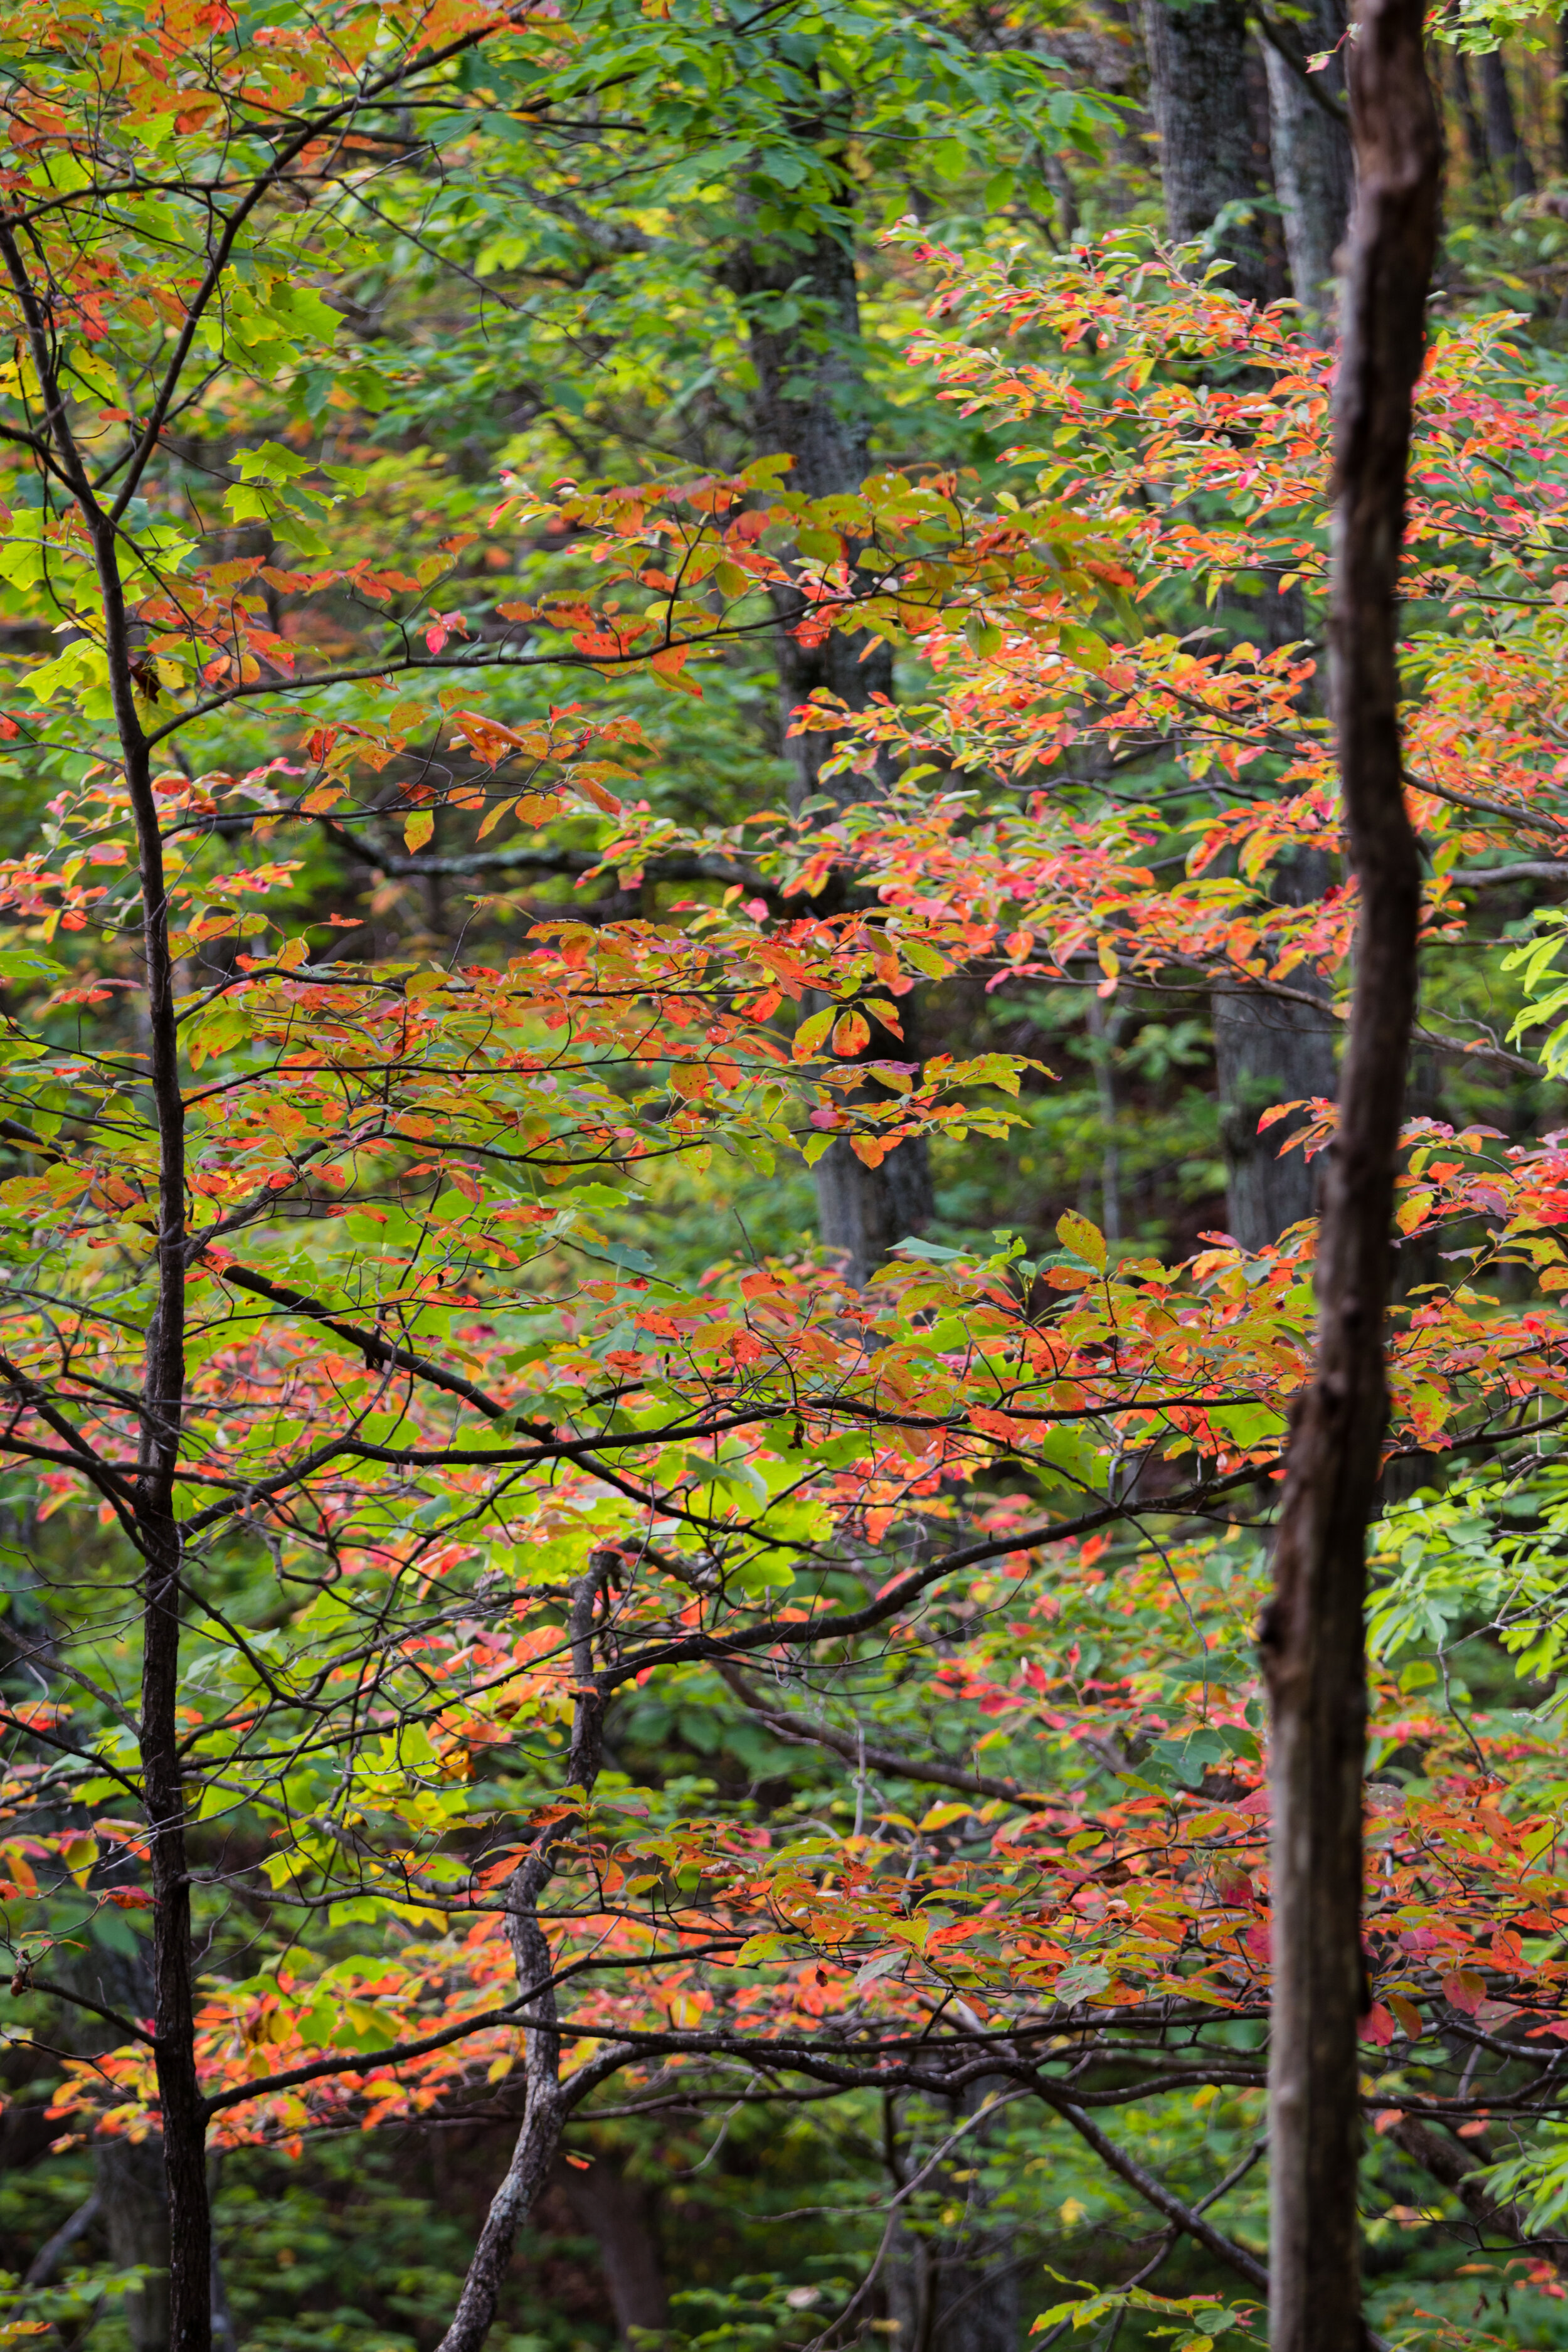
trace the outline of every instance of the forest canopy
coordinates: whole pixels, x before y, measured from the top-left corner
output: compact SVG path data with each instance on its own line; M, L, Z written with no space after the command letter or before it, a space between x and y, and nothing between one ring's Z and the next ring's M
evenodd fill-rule
M1345 2255L1371 2346L1568 2347L1568 32L1515 7L1226 0L720 5L713 0L37 2L0 18L0 2341L107 2352L1022 2352L1026 2344L1328 2347L1289 2323L1281 2063L1300 1954L1338 1941ZM1352 1603L1313 1671L1340 1693L1351 1885L1280 1880L1291 1811L1289 1576L1310 1580L1332 1491Z

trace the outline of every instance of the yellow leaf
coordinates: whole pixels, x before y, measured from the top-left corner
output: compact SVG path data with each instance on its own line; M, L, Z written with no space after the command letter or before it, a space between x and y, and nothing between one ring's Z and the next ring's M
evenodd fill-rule
M1107 1261L1107 1245L1103 1235L1094 1224L1077 1212L1068 1211L1058 1219L1056 1230L1058 1239L1065 1247L1100 1271L1104 1270Z
M405 839L407 851L414 855L431 839L434 832L434 814L426 809L410 814L405 825Z
M920 1831L924 1832L941 1829L968 1815L972 1809L966 1802L948 1801L932 1805L918 1823Z

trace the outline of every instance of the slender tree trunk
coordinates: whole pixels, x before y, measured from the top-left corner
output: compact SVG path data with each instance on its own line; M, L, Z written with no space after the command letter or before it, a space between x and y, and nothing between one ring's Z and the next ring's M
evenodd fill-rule
M206 2117L195 2064L190 1884L185 1843L185 1800L178 1721L183 1547L174 1508L174 1475L180 1453L184 1378L185 1192L184 1129L162 839L146 741L135 708L129 637L112 527L106 519L92 531L104 607L110 682L139 846L148 1005L150 1079L159 1137L157 1302L146 1339L135 1516L144 1561L141 1743L143 1801L150 1832L154 2013L170 2234L169 2341L173 2352L209 2352L211 2338L211 2241L205 2154Z
M1317 0L1308 22L1277 26L1271 17L1264 55L1268 82L1273 167L1283 218L1292 290L1311 325L1326 328L1334 309L1335 258L1347 226L1352 193L1352 164L1348 126L1334 116L1345 105L1342 51L1320 75L1308 72L1307 58L1315 52L1338 49L1346 27L1341 0Z
M1336 386L1336 490L1331 685L1347 838L1361 892L1355 990L1341 1089L1341 1127L1327 1166L1318 1267L1318 1332L1315 1370L1296 1412L1275 1559L1275 1592L1260 1634L1272 1705L1274 1981L1269 2093L1271 2192L1270 2336L1271 2352L1349 2352L1362 2342L1357 2189L1360 2133L1357 2020L1366 2005L1360 1936L1365 1708L1363 1609L1365 1528L1373 1505L1386 1406L1383 1325L1390 1282L1394 1175L1416 985L1420 869L1402 790L1396 607L1413 393L1424 355L1425 308L1435 249L1441 147L1423 52L1421 0L1363 0L1350 75L1359 192L1347 258L1342 352Z
M1558 177L1568 178L1568 14L1558 18L1556 94L1556 169Z
M520 2229L552 2176L569 2105L560 2077L560 2042L549 1945L539 1917L539 1901L553 1873L563 1839L559 1825L542 1830L507 1885L508 1926L520 1990L534 1990L524 2035L525 2112L509 2170L492 2199L452 2321L437 2352L479 2352L493 2322ZM590 1797L598 1776L603 1748L603 1699L594 1674L594 1614L610 1562L605 1554L596 1554L573 1589L567 1625L575 1684L573 1736L563 1780Z
M1259 200L1268 191L1260 169L1246 94L1251 57L1246 0L1144 0L1143 20L1166 221L1173 241L1213 236L1214 251L1232 265L1224 283L1245 299L1265 302L1269 297L1267 239Z
M814 499L854 491L869 471L869 443L852 215L796 237L756 238L737 246L724 273L743 310L757 382L752 403L752 430L761 452L788 451L795 459L790 486ZM907 1141L872 1170L838 1139L814 1168L821 1241L857 1286L863 1285L897 1241L921 1231L931 1213L929 1158L922 1140ZM859 633L829 632L820 646L804 646L782 626L775 639L786 750L794 768L790 794L796 812L825 789L840 806L856 794L855 782L841 778L826 786L821 771L831 740L822 734L787 734L793 713L822 689L855 710L892 691L892 656L886 644ZM906 998L902 1041L874 1023L865 1058L914 1060L919 1050L909 1028L913 1004ZM826 110L816 129L828 137L836 128Z
M54 470L76 505L91 552L100 600L106 673L137 839L147 1009L147 1071L158 1141L158 1225L153 1266L155 1306L148 1326L140 1405L140 1434L132 1523L142 1559L142 1659L140 1756L152 1876L153 2017L170 2233L169 2342L173 2352L210 2352L210 2223L205 2169L205 2113L195 2066L190 1894L178 1706L182 1547L174 1503L184 1391L185 1142L163 850L147 740L137 708L131 627L120 569L118 527L91 485L71 432L47 298L40 299L12 228L0 228L0 257L21 313L53 453Z
M1518 197L1535 193L1535 173L1517 121L1504 56L1500 49L1483 54L1479 60L1487 146L1498 179L1506 180L1511 196Z

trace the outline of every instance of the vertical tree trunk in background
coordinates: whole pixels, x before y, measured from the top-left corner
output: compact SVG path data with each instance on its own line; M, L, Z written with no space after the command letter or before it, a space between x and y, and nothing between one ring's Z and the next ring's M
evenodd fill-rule
M900 2227L893 2240L888 2271L889 2315L897 2323L897 2352L1016 2352L1021 2322L1020 2273L1016 2234L997 2213L980 2176L986 2126L980 2126L930 2183L930 2192L943 2210L941 2226ZM947 2128L978 2111L1006 2084L994 2077L972 2084L948 2109ZM889 2126L889 2149L900 2188L903 2183Z
M1457 49L1452 56L1452 76L1465 135L1465 142L1472 173L1484 188L1495 198L1496 194L1489 154L1465 52Z
M756 240L739 247L727 263L726 281L743 307L757 383L752 402L752 433L761 454L787 451L796 459L789 485L812 498L857 490L869 469L869 445L852 223L847 218L797 242ZM923 1141L905 1142L875 1170L867 1167L837 1139L814 1169L821 1241L857 1286L863 1285L898 1240L921 1232L931 1213L929 1159ZM775 639L784 724L817 689L826 689L857 710L892 689L890 648L864 635L830 632L819 646L805 647L781 627ZM794 768L790 797L796 809L823 787L821 769L831 738L786 734L785 748ZM874 1023L867 1059L917 1059L912 1000L904 999L901 1041ZM840 803L855 795L847 780L837 779L829 789Z
M1396 607L1413 392L1424 356L1425 306L1434 257L1440 163L1438 128L1423 55L1421 0L1363 0L1350 76L1359 193L1348 250L1342 357L1337 378L1331 687L1347 839L1361 890L1354 997L1340 1091L1341 1126L1326 1168L1318 1269L1318 1337L1313 1379L1297 1405L1275 1559L1275 1591L1260 1633L1272 1710L1274 1982L1269 2080L1271 2352L1351 2352L1362 2343L1357 2189L1361 2130L1356 2025L1365 2003L1360 1936L1365 1708L1363 1609L1365 1528L1373 1505L1386 1404L1383 1325L1390 1282L1394 1175L1415 994L1420 867L1401 787Z
M1333 1019L1327 1008L1318 1016L1302 1005L1261 995L1216 993L1213 1001L1213 1031L1223 1150L1227 1176L1226 1229L1247 1250L1260 1250L1314 1212L1316 1168L1300 1150L1281 1151L1295 1120L1279 1122L1259 1133L1261 1112L1279 1103L1334 1096ZM1291 985L1302 986L1301 975L1292 973Z
M1273 26L1264 52L1268 81L1272 155L1294 296L1314 325L1326 326L1333 314L1335 260L1349 219L1353 178L1349 131L1331 110L1345 104L1342 50L1319 76L1307 73L1306 59L1317 52L1339 49L1346 26L1341 0L1314 0L1308 22ZM1290 60L1279 51L1289 46Z
M1247 91L1251 51L1245 0L1195 0L1184 6L1169 0L1144 0L1143 20L1168 233L1176 242L1205 236L1226 208L1252 206L1252 218L1229 220L1215 239L1215 252L1233 264L1224 281L1229 290L1260 303L1269 299L1266 232L1258 200L1267 193L1258 167Z
M1480 56L1479 62L1487 146L1496 176L1513 198L1532 194L1536 186L1535 173L1517 122L1503 53L1496 50Z
M1559 177L1568 177L1568 14L1558 18L1556 106L1556 171Z
M633 2329L658 2332L668 2327L668 2298L646 2189L616 2165L600 2157L583 2170L562 2164L553 2178L576 2220L596 2241L620 2338L628 2342Z
M93 2217L107 2237L109 2257L117 2269L144 2268L146 2281L125 2299L122 2317L132 2352L169 2352L171 2240L163 2144L159 2135L135 2142L120 2136L99 2136L93 2143L95 2187ZM115 1951L94 1941L86 1945L63 1971L66 1982L81 1994L122 2015L141 2020L154 2014L156 1997L151 1952L139 1937L132 1951ZM116 2047L122 2038L116 2030L80 2012L79 2049L90 2057Z
M1255 200L1260 192L1247 110L1238 102L1248 66L1250 35L1246 9L1229 0L1195 0L1191 7L1145 0L1144 17L1166 217L1173 239L1201 235L1225 207ZM1279 1158L1279 1132L1258 1135L1258 1114L1275 1102L1332 1092L1335 1078L1330 1029L1253 998L1228 994L1214 1000L1214 1034L1231 1233L1248 1248L1258 1248L1311 1211L1313 1179L1298 1154ZM1349 142L1281 57L1267 51L1271 108L1277 139L1276 72L1288 80L1289 195L1279 173L1298 299L1320 269L1331 275L1350 183ZM1268 294L1262 233L1250 227L1226 233L1219 246L1236 263L1226 283L1243 297L1262 301ZM1282 600L1269 589L1260 611L1247 613L1248 633L1273 646L1302 635L1300 598ZM1316 0L1324 47L1337 40L1336 0ZM1295 109L1298 93L1305 110L1342 142L1338 172L1331 144ZM1294 26L1279 37L1298 40Z
M126 2297L122 2311L132 2352L170 2352L170 2230L162 2141L153 2137L139 2143L117 2137L100 2141L95 2152L96 2177L108 2238L110 2259L116 2268L146 2267L144 2284Z
M1289 975L1291 988L1325 997L1324 1012L1256 992L1215 992L1211 1002L1221 1145L1226 1171L1226 1226L1247 1250L1259 1250L1314 1212L1317 1194L1316 1169L1300 1151L1282 1149L1300 1118L1297 1114L1259 1132L1260 1115L1279 1104L1335 1096L1337 1024L1327 1005L1327 986L1306 966ZM1226 619L1245 614L1245 634L1271 652L1300 642L1308 634L1304 604L1299 586L1279 594L1277 579L1268 578L1259 595L1226 594ZM1272 892L1280 903L1304 906L1322 898L1331 883L1330 859L1320 852L1299 852L1277 867ZM1298 698L1304 710L1319 709L1315 681Z

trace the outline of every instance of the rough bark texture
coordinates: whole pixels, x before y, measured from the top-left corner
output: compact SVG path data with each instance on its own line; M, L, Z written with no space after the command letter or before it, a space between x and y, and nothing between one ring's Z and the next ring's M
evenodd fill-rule
M1420 869L1402 793L1395 608L1413 391L1424 352L1424 308L1434 255L1440 149L1423 52L1420 0L1363 0L1350 76L1359 188L1347 258L1342 350L1336 388L1336 491L1331 683L1346 834L1362 895L1352 1013L1340 1089L1341 1128L1326 1168L1318 1271L1318 1334L1315 1372L1296 1412L1275 1560L1275 1593L1261 1633L1272 1706L1274 1982L1270 2053L1271 2352L1347 2352L1361 2342L1357 2175L1361 2135L1356 2024L1365 2004L1361 1952L1362 1790L1365 1727L1363 1604L1365 1527L1373 1504L1385 1411L1383 1323L1390 1280L1394 1176L1415 990Z
M743 308L757 383L751 401L751 430L760 452L788 451L795 459L790 487L814 498L857 490L869 469L869 443L852 222L846 220L793 241L759 239L739 245L726 265L726 280ZM821 1241L857 1286L863 1285L898 1240L921 1232L931 1213L929 1159L923 1142L900 1145L878 1170L865 1167L844 1142L835 1143L814 1170ZM860 789L856 779L838 778L825 785L821 772L832 738L787 732L793 713L822 689L855 710L892 691L892 656L887 644L859 633L830 632L818 646L804 646L782 625L774 641L794 808L824 790L842 804ZM914 1058L912 1040L898 1041L874 1025L867 1058ZM826 114L815 128L826 136L835 128Z
M1178 242L1212 235L1215 253L1232 264L1224 283L1243 298L1264 302L1269 292L1264 215L1258 201L1266 194L1246 94L1251 49L1245 0L1193 0L1189 5L1167 5L1167 0L1144 0L1143 19L1166 220L1171 237ZM1229 215L1218 230L1214 227L1222 212Z
M1308 21L1271 26L1264 55L1268 81L1272 158L1294 296L1312 323L1326 324L1334 309L1335 258L1346 229L1354 186L1349 127L1334 114L1344 106L1344 74L1342 55L1317 75L1309 74L1305 61L1313 53L1338 48L1346 24L1341 0L1313 0Z
M630 2341L633 2331L661 2332L668 2326L668 2298L647 2187L602 2157L581 2169L562 2163L553 2179L578 2223L595 2238L622 2341Z
M553 1873L563 1837L558 1824L541 1832L507 1885L508 1926L520 1991L535 1989L524 2033L525 2104L523 2119L510 2167L489 2206L453 2319L437 2352L480 2352L495 2315L520 2228L552 2176L570 2103L560 2078L560 2042L549 1945L538 1915L539 1900ZM611 1561L598 1553L574 1587L567 1624L576 1685L573 1734L563 1777L565 1786L592 1795L602 1756L603 1696L595 1678L593 1646L595 1612Z

